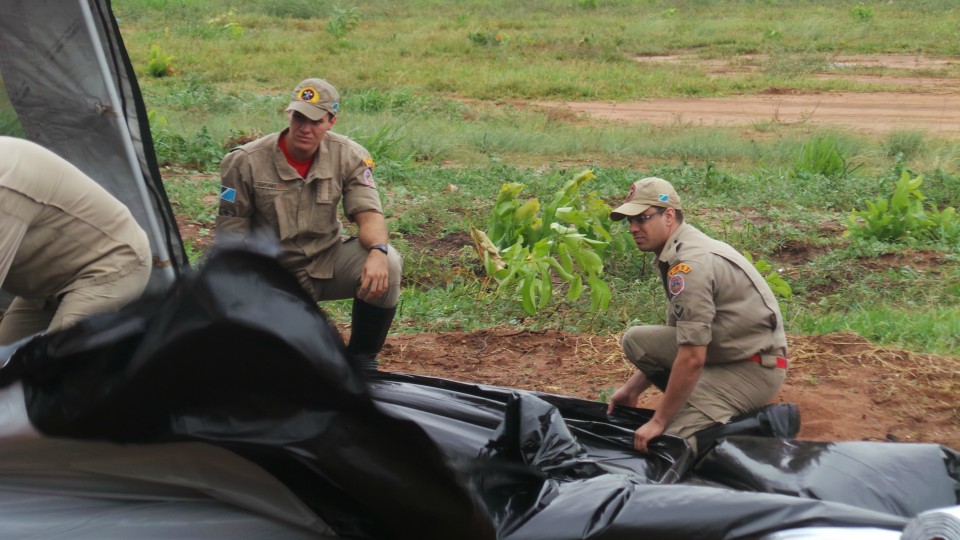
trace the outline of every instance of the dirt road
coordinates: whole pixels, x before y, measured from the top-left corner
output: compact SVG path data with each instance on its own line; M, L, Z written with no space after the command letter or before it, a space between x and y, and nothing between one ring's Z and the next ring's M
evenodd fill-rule
M792 124L813 124L874 133L902 130L922 131L945 137L960 137L960 94L867 93L788 95L767 94L724 98L685 98L655 99L639 102L621 103L573 102L536 102L539 106L564 109L596 119L637 124L711 126L758 126L771 123Z

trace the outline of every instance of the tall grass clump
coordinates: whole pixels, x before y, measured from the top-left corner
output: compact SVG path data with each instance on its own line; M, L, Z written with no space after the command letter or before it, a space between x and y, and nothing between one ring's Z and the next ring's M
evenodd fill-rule
M924 138L925 136L923 132L906 130L894 130L887 134L882 144L884 152L887 156L907 160L911 159L919 155L924 147Z
M834 134L818 134L804 143L801 147L794 163L794 169L798 175L818 175L833 179L842 179L861 166L850 163L841 148L840 140Z
M344 8L339 6L334 6L327 25L327 31L330 35L339 40L345 39L346 35L358 27L362 18L357 8L353 7Z

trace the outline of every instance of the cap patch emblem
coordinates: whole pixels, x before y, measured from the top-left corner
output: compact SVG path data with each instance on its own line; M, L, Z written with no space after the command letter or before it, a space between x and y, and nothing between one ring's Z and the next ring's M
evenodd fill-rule
M658 201L661 202L669 202L669 195L667 194L659 194L658 197Z
M338 112L339 108L339 102L333 102L331 106L332 112L336 114Z
M631 184L626 199L627 203L628 202L633 199L633 198L635 194L636 188L635 184Z
M675 275L670 278L668 285L669 291L673 296L680 294L684 288L684 278L680 275Z
M225 186L221 186L221 190L220 199L226 202L230 203L234 203L236 198L236 190L233 188L229 188Z
M668 276L674 276L677 272L690 273L691 269L688 265L681 263L672 267L668 272Z
M307 102L311 103L315 103L319 101L319 94L315 88L311 87L307 87L300 89L297 95L298 100Z

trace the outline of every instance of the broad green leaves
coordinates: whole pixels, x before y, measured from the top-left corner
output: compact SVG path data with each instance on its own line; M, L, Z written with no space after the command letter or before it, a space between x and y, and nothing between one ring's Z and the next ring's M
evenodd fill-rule
M919 189L923 180L922 175L912 179L908 171L904 171L889 199L879 197L873 201L868 201L866 210L852 210L848 218L845 236L891 242L941 241L953 246L960 245L960 224L954 208L948 207L941 211L931 206L929 212L925 209L924 198Z
M773 267L769 262L763 259L754 260L753 256L747 252L742 252L745 257L758 271L768 284L775 295L785 299L790 299L792 296L792 288L789 284Z
M486 233L475 229L471 232L478 250L484 260L486 272L498 282L498 291L515 290L520 296L521 304L525 312L532 315L548 305L553 295L555 279L567 285L568 300L579 300L586 284L589 289L592 309L600 311L608 309L611 297L610 288L602 278L606 248L612 240L610 230L609 207L593 192L581 196L581 186L596 176L588 169L568 181L556 194L554 200L544 206L535 198L520 200L524 184L508 183L502 185L492 211Z

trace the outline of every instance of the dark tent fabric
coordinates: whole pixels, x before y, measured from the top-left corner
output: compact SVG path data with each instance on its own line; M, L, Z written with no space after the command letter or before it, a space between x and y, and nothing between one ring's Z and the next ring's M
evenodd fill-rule
M27 138L48 148L76 166L103 186L128 207L149 236L154 257L154 273L149 288L162 291L173 282L178 271L187 265L187 259L171 208L162 184L140 91L108 0L0 0L0 72L7 94Z
M811 526L862 527L901 531L909 518L828 484L850 480L835 474L829 460L793 459L791 471L803 478L816 478L829 497L810 496L797 480L792 491L781 492L780 484L792 484L776 475L768 482L760 472L774 470L796 442L752 437L724 439L701 462L712 466L694 468L685 441L664 436L653 455L640 455L629 447L629 434L650 412L637 410L634 419L603 419L602 405L573 398L400 374L378 373L367 379L345 354L340 336L269 252L220 247L198 274L185 277L167 296L146 298L118 313L95 316L64 332L43 336L0 351L8 359L0 370L0 389L22 385L25 409L33 426L48 438L141 445L207 444L232 453L275 478L336 534L352 538L501 538L505 539L756 538L772 532ZM878 465L885 473L882 480L865 468L857 483L881 499L892 481L898 486L888 509L912 499L914 512L956 504L957 458L953 452L932 453L928 444L922 452L883 452L881 442L845 449L846 458Z

